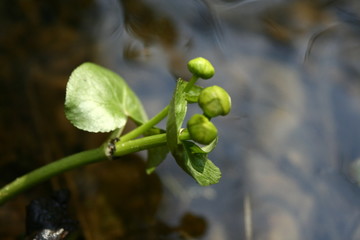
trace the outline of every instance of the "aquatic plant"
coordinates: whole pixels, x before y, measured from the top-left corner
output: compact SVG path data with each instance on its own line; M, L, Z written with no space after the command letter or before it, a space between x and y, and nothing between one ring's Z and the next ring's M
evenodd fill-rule
M83 63L73 71L67 84L65 102L65 114L67 118L75 127L88 132L112 132L107 141L97 148L81 152L65 157L35 170L18 178L0 189L0 205L19 193L62 172L88 164L103 161L107 159L112 159L142 150L148 150L147 173L151 174L164 160L169 152L171 153L180 167L197 181L200 185L205 186L217 183L221 177L220 169L208 158L208 154L214 149L218 140L216 127L211 121L211 117L228 114L231 107L231 99L225 90L217 86L210 87L203 89L195 84L199 78L208 79L214 76L215 70L211 63L205 59L200 57L189 61L188 68L193 75L189 82L178 78L171 102L165 108L152 118L148 119L140 100L120 76L109 70L93 63ZM187 124L187 128L182 127L187 111L188 104L198 102L204 113L192 116ZM129 118L139 126L125 134L121 134ZM160 129L155 126L167 116L166 129ZM199 142L202 146L197 145Z

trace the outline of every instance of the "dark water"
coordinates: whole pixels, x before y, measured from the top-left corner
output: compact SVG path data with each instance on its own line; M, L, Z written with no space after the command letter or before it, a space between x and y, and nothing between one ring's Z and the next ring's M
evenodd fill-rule
M157 175L145 176L143 162L140 158L96 165L69 174L44 186L48 191L63 185L73 191L73 213L79 221L85 239L177 239L182 238L219 239L292 239L360 239L360 193L357 175L360 158L360 18L358 1L199 1L150 0L136 1L125 0L121 1L71 1L73 12L69 12L69 6L60 2L54 5L40 2L32 4L19 1L10 9L5 3L2 11L7 13L1 23L6 31L1 36L2 51L6 53L1 57L3 81L1 113L3 156L0 161L2 183L36 166L20 159L28 158L36 161L37 166L81 149L97 146L102 137L81 134L67 123L62 114L62 103L67 76L75 66L84 61L95 61L120 73L141 97L150 117L154 115L168 103L177 77L189 77L186 68L187 60L201 55L211 60L217 71L214 79L200 83L204 86L216 84L228 90L232 97L233 107L230 116L214 120L221 133L219 145L210 157L221 168L223 176L219 184L208 187L200 187L177 167L171 157L158 169ZM23 217L21 207L28 202L23 196L2 208L0 222L10 222L6 229L0 230L9 239L20 235L24 228L11 226L11 221L19 223ZM29 199L43 194L39 189L30 191ZM15 167L15 173L4 176L5 170ZM190 107L190 114L199 110Z

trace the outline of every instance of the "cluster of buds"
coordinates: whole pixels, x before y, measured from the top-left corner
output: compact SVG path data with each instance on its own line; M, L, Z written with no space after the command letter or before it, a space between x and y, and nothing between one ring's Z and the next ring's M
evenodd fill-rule
M231 99L228 93L222 88L215 85L202 89L198 98L198 104L202 110L204 114L196 114L191 117L187 123L187 129L192 140L201 144L209 144L216 139L218 132L216 126L211 122L211 118L219 116L225 116L230 112L231 108ZM208 79L214 76L215 70L211 63L208 60L200 57L188 61L188 67L189 71L195 76L204 79Z

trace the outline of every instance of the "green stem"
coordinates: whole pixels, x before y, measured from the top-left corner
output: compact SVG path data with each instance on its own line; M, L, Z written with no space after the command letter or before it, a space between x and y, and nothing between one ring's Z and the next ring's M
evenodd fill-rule
M190 90L194 85L199 78L200 77L198 77L195 75L193 75L191 79L189 81L187 85L184 90L185 93L189 91L190 91Z
M12 182L0 189L0 205L1 205L11 198L19 193L24 191L29 188L54 176L68 170L90 163L100 161L106 159L105 154L103 148L97 148L90 150L81 152L61 159L39 168L35 170L16 179Z
M150 136L132 140L125 142L121 142L121 141L116 143L116 149L114 153L114 156L122 156L131 153L163 145L167 143L167 138L166 133L161 133L163 134L158 134ZM190 140L191 138L188 132L189 131L182 131L179 136L180 140Z
M9 199L39 183L43 182L54 176L69 170L88 164L102 161L107 159L104 148L102 145L101 147L94 149L81 152L61 159L39 168L14 180L14 181L8 184L0 189L0 205L4 204ZM166 134L164 133L128 141L116 143L116 150L113 156L121 156L142 150L166 144ZM185 134L181 139L185 140L189 139Z
M121 137L120 142L125 142L129 140L133 139L141 135L152 127L154 126L166 117L168 113L169 106L167 106L155 116L151 119L145 123L134 129Z
M120 141L115 144L116 145L116 149L114 153L114 156L121 156L135 152L155 147L162 145L166 143L166 133L162 133L164 134L158 134L150 136L132 140L124 142Z
M187 129L183 129L180 134L179 137L180 140L182 141L186 140L190 140L191 138L189 133Z

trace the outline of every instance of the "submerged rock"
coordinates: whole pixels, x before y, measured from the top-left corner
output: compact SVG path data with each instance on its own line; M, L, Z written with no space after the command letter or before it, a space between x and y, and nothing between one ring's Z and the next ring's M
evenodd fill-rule
M72 219L69 215L67 211L70 194L68 190L59 190L49 197L32 200L26 209L26 232L29 237L27 239L38 240L59 240L63 239L78 228L78 224L76 220Z

